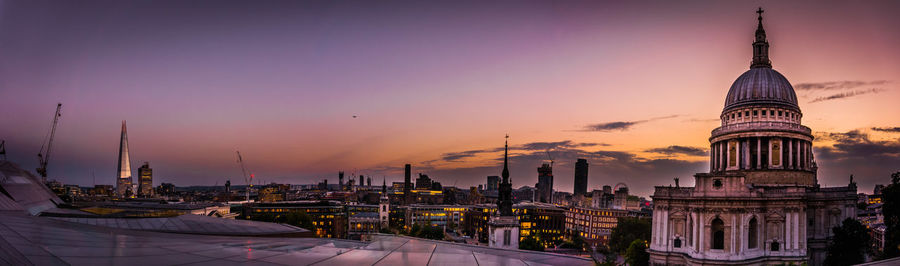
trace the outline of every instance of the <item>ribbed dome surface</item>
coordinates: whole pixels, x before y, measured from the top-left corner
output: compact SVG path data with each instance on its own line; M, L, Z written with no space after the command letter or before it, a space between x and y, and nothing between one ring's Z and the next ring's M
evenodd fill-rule
M733 108L747 105L764 104L771 104L782 105L786 107L795 109L799 111L796 94L789 81L782 75L773 69L766 67L752 68L738 77L731 87L726 97L724 113Z

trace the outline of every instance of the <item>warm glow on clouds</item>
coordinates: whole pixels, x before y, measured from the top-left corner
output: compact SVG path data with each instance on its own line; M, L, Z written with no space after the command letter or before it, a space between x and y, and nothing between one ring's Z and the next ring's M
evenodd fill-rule
M648 195L654 185L669 185L676 176L689 185L693 173L708 170L706 153L710 131L718 126L726 92L734 80L749 67L752 36L756 26L756 2L687 2L610 3L535 1L508 3L465 2L324 2L245 6L234 2L59 3L3 2L0 6L0 130L0 139L7 140L9 159L31 170L56 102L63 102L63 115L49 172L64 182L91 185L93 171L99 183L113 183L120 121L127 119L133 162L149 161L158 182L174 182L178 185L210 185L240 178L233 152L239 148L259 181L309 184L329 177L333 183L339 170L399 181L405 162L445 184L466 187L485 182L485 176L498 174L504 134L510 134L514 186L535 185L538 167L546 158L547 143L554 143L556 188L571 192L575 158L590 159L589 189L625 180L637 194ZM887 180L892 166L900 165L900 155L879 149L897 147L900 106L895 101L900 98L900 34L897 1L763 3L773 66L795 85L806 125L819 135L865 133L867 137L819 138L815 143L820 182L838 184L854 173L863 192ZM877 161L858 160L858 152L877 152ZM187 5L206 7L198 14L181 12Z

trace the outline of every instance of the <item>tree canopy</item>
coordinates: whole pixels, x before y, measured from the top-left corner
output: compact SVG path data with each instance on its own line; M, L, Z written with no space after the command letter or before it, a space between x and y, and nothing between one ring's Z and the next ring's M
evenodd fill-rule
M634 266L645 266L649 265L649 258L650 256L646 249L647 249L646 241L640 239L636 239L630 243L625 254L625 260L629 265Z
M848 218L843 221L841 226L832 228L834 235L832 240L827 249L827 255L823 265L851 265L865 262L865 255L868 253L870 245L870 237L866 227L858 221L852 218Z
M886 227L885 238L885 246L882 258L890 258L900 256L900 172L896 172L891 175L892 183L881 190L882 194L882 210L884 218L884 223Z
M618 253L625 252L631 243L638 239L651 239L651 223L650 219L646 219L630 217L619 218L616 228L615 227L612 231L609 239L610 249Z
M544 246L540 243L535 235L531 235L526 237L519 243L519 249L528 250L540 251L544 251Z

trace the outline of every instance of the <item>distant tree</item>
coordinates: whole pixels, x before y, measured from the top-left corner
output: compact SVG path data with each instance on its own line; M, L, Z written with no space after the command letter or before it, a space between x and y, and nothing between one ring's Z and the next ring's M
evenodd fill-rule
M388 234L394 234L394 233L390 228L386 227L381 227L379 231L379 233Z
M597 247L596 252L604 256L603 262L599 262L596 264L603 265L615 266L618 258L618 254L610 249L609 248L609 247L605 245L601 245Z
M422 228L419 224L415 223L409 230L406 234L410 236L417 236L421 234Z
M618 253L624 253L626 250L633 241L637 239L650 239L651 235L651 224L650 219L646 219L629 217L619 218L616 228L612 230L609 240L611 250L612 250Z
M635 266L644 266L649 265L649 254L646 249L647 249L646 241L640 239L636 239L631 242L625 254L625 260L628 265Z
M581 235L580 231L574 230L576 231L573 231L568 241L561 243L560 248L568 248L573 249L584 250L588 248L588 247L584 239Z
M891 184L890 184L882 189L882 210L884 218L884 223L886 227L885 238L885 247L881 258L891 258L900 256L900 171L891 174Z
M421 227L421 229L416 236L422 238L438 240L443 240L444 238L444 233L443 229L437 226L426 225L426 226Z
M519 249L527 250L540 251L544 251L544 246L540 243L535 235L531 235L526 237L521 241L519 243Z
M287 224L311 230L315 228L312 223L312 217L308 215L305 211L300 211L298 212L291 212L281 215L280 215L275 218L275 222Z
M841 226L832 228L833 234L833 238L827 249L827 255L823 265L851 265L865 262L865 256L869 250L870 246L870 237L865 226L855 219L848 218L843 221Z

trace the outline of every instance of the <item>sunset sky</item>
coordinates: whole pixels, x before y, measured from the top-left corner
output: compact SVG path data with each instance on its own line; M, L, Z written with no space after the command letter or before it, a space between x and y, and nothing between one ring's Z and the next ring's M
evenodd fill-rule
M757 7L762 6L773 66L795 86L805 125L813 130L820 185L846 185L853 173L862 192L870 193L875 183L888 183L891 172L900 170L900 23L899 1L788 2L748 1L669 2L468 1L332 1L231 3L219 1L74 2L0 1L0 139L6 140L9 160L31 170L37 167L37 153L49 129L56 102L64 103L49 168L50 178L79 185L114 184L121 120L127 120L133 169L146 160L154 170L154 183L171 182L180 185L244 184L234 153L238 149L259 181L308 185L326 178L336 184L338 171L372 176L374 181L401 181L403 164L412 163L414 173L425 173L446 186L466 187L484 183L486 175L500 175L504 134L510 134L512 182L515 188L537 182L537 167L547 159L547 148L555 159L555 189L572 192L575 158L589 159L589 189L624 182L638 195L650 196L653 186L671 185L675 176L691 186L694 173L708 171L709 132L718 126L728 87L749 67Z

